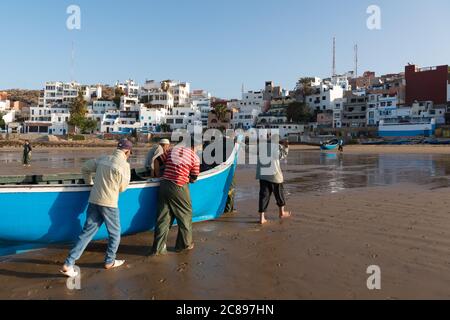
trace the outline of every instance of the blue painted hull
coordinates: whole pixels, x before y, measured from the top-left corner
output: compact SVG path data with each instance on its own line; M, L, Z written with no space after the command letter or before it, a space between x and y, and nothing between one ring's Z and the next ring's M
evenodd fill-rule
M43 244L71 242L75 240L81 231L85 221L90 187L84 186L22 186L0 187L0 202L2 206L0 213L0 240ZM190 184L190 189L193 207L193 222L215 219L222 215L225 207L228 193L237 164L237 146L232 156L227 162L212 170L201 174L199 180L194 184ZM140 183L132 183L127 191L120 195L119 206L123 236L152 230L155 225L159 185L158 181ZM107 238L107 232L105 226L101 227L94 240L99 240Z
M333 150L337 149L339 145L337 144L333 144L335 145L322 145L320 146L321 150Z

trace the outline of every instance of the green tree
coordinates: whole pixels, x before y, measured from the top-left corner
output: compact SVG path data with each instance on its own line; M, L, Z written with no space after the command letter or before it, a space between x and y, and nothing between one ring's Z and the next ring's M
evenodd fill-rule
M302 102L292 102L292 103L288 105L286 112L287 119L289 122L302 123L314 121L314 113L311 112L309 107L306 103Z
M83 134L84 133L89 133L96 130L97 128L98 122L94 119L86 118L82 121L82 125L80 128Z
M79 92L78 96L72 103L70 107L70 117L69 124L75 127L75 132L81 131L81 133L88 133L93 131L97 128L98 122L94 119L86 118L86 114L88 113L87 103L84 98L81 92Z
M77 98L73 101L70 107L70 119L68 123L73 126L75 127L75 131L77 131L77 129L81 129L84 127L86 119L86 115L88 111L87 108L87 102L85 101L81 91L78 94Z
M219 104L215 106L214 109L215 115L216 113L217 120L221 122L225 120L226 118L227 111L228 111L226 106L222 104Z
M4 114L1 112L0 113L0 127L1 129L5 129L6 124L4 120L3 119Z
M116 87L114 91L114 96L113 101L116 105L116 107L120 107L121 97L125 95L125 94L124 90L118 87Z
M294 94L297 101L304 102L306 101L305 97L312 94L313 90L311 84L314 80L314 78L310 77L303 77L298 80L296 87L294 91Z

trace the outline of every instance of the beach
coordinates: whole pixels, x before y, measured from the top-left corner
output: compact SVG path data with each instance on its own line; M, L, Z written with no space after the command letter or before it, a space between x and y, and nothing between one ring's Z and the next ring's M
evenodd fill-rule
M293 212L292 218L281 221L277 219L275 202L273 198L268 215L270 222L262 227L258 223L257 206L258 188L254 166L248 165L239 166L236 176L237 192L235 213L226 215L215 221L194 224L195 249L191 253L179 254L172 252L177 228L170 232L168 256L148 257L153 238L151 232L123 238L118 257L127 260L127 266L110 271L102 270L105 242L94 242L79 261L82 272L81 290L69 290L66 285L66 279L57 273L70 247L58 245L13 256L0 257L0 299L290 299L391 299L448 298L450 294L448 269L450 265L450 247L449 186L450 160L448 147L420 146L346 146L344 154L317 152L317 147L293 146L287 162L283 164L286 180L288 209ZM369 290L367 286L367 267L376 265L381 270L381 290ZM77 173L79 161L61 161L43 169ZM9 169L3 165L0 174Z

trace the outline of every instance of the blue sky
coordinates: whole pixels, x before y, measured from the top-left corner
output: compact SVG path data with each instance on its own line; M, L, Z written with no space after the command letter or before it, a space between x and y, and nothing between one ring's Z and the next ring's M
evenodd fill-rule
M130 0L126 1L104 0L1 0L0 5L1 18L0 23L0 90L15 87L40 89L47 80L71 80L71 45L75 42L75 80L84 83L110 83L131 78L143 83L146 79L173 79L191 82L193 88L207 89L217 96L228 98L239 97L243 82L248 90L259 90L267 79L291 89L300 76L330 76L332 60L332 36L337 38L337 71L342 73L353 69L353 43L359 44L359 71L372 70L378 73L401 72L408 61L424 66L450 64L450 30L449 26L450 0L411 1L407 0L330 0L312 1L290 0L229 0L225 1L207 0ZM81 31L69 31L66 27L66 9L71 3L81 7ZM366 27L367 7L374 4L381 8L381 30L371 31Z

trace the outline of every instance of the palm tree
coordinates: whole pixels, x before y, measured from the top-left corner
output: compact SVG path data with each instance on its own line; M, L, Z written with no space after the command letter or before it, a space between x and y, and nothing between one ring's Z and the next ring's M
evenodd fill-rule
M214 111L218 120L219 121L221 122L225 120L226 119L226 115L228 110L226 106L222 104L219 104L214 107Z

